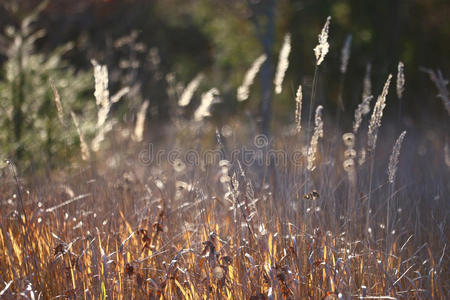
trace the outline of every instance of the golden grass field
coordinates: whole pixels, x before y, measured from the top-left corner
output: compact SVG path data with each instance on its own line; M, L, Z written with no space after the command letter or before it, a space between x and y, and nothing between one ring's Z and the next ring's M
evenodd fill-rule
M200 75L186 86L167 124L145 123L149 101L144 101L132 121L111 123L110 108L129 90L125 89L109 98L107 67L93 60L96 104L92 112L73 112L53 85L56 113L64 132L76 132L76 157L68 153L63 163L53 167L22 170L23 161L5 160L0 171L0 298L5 299L393 299L449 299L450 282L448 256L448 222L450 186L450 158L448 125L423 128L419 124L391 117L381 124L385 105L396 107L404 89L403 63L399 63L397 74L389 75L385 84L374 89L375 96L371 104L370 74L364 80L364 96L353 117L347 113L333 119L325 103L315 103L319 67L328 51L328 17L315 50L316 62L310 97L304 101L300 85L294 98L296 108L288 121L274 118L271 134L260 135L256 118L244 114L223 119L211 118L211 107L220 101L220 91L212 87L203 94L200 104L192 115L185 109L199 85ZM276 95L282 91L284 74L289 64L290 37L287 33L282 46L274 84ZM238 91L238 102L246 101L253 81L266 57L262 55L253 64ZM428 72L438 88L440 97L450 113L447 85L441 73ZM91 133L86 132L88 117L98 117L90 121ZM390 87L396 79L397 98Z
M368 180L368 166L356 164L357 180L352 184L342 166L342 142L337 135L326 136L326 132L315 169L309 176L310 188L305 189L304 157L296 165L279 163L276 168L247 166L222 160L192 166L179 161L146 165L137 158L143 146L135 146L116 140L114 151L101 154L102 159L90 164L74 162L66 169L30 179L15 177L11 166L3 171L0 243L0 266L2 297L6 299L105 299L352 299L360 297L371 299L446 299L449 287L446 221L448 208L448 170L442 169L427 179L429 173L411 175L414 181L399 185L391 195L386 172L388 160L385 151L379 151L375 171L369 234L365 232ZM191 146L200 151L198 144L201 140L214 144L214 127L205 126L194 136L179 135L168 149ZM279 138L272 147L292 151L297 143L294 135ZM428 192L416 193L417 185L430 184L427 180L435 180L441 188L430 200ZM391 234L386 233L386 198L392 196L392 230ZM222 146L230 148L234 133L221 137ZM406 155L400 158L400 170L408 164Z

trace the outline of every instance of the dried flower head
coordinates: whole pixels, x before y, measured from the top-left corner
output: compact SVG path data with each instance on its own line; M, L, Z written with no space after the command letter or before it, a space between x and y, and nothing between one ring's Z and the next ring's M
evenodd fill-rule
M175 185L176 189L180 191L181 190L188 190L190 189L190 185L187 183L183 181L176 181Z
M349 148L344 151L344 158L347 159L352 159L356 158L356 151L353 149Z
M225 273L223 268L220 266L216 266L213 270L214 277L218 280L221 280L224 276Z
M287 33L284 38L284 42L280 51L279 55L279 59L276 72L274 81L275 87L275 92L276 94L280 94L282 90L282 85L285 74L286 71L289 65L289 60L288 60L291 49L291 37L289 33Z
M220 160L219 163L219 167L227 167L227 168L231 165L229 161L227 160Z
M400 135L396 141L391 155L390 158L388 169L389 181L391 184L394 183L396 173L399 160L400 152L402 143L404 138L406 134L406 131L403 131Z
M185 164L181 159L178 158L174 160L173 165L174 170L179 173L182 172L186 169L186 165Z
M316 57L316 65L319 66L323 61L325 57L329 50L328 36L329 30L329 26L331 18L329 15L320 34L319 35L318 40L319 44L314 48L314 52Z
M354 148L353 147L355 143L355 135L352 133L344 133L342 137L345 146L346 146L350 148Z
M356 175L355 162L353 158L348 158L343 162L343 166L344 170L347 174L350 184L354 187L356 183ZM354 151L353 149L350 150Z
M319 193L315 190L312 191L304 195L303 198L307 200L315 200L320 197Z
M242 85L238 87L237 94L237 100L239 101L243 101L248 99L249 95L249 90L254 81L255 78L261 67L268 57L264 54L260 56L253 62L253 63L251 67L246 73Z
M343 163L344 170L347 172L351 172L353 171L355 166L354 161L353 159L346 159Z

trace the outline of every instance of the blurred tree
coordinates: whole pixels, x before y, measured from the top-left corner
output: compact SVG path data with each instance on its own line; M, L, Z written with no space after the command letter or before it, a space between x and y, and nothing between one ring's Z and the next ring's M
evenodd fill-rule
M261 97L261 132L268 136L270 131L270 127L272 110L273 84L274 73L273 58L272 60L275 35L276 11L276 0L258 1L252 1L248 0L248 5L252 12L251 17L250 17L256 29L257 36L264 50L264 54L268 57L260 70L261 74L262 99Z
M77 101L91 87L90 79L86 73L81 72L75 73L74 69L61 59L62 55L71 49L72 45L68 44L54 49L51 53L43 54L35 51L35 42L46 34L44 30L35 30L34 25L40 12L41 12L47 3L43 3L32 10L32 14L25 14L13 6L10 13L20 18L19 26L6 26L5 35L1 36L2 52L7 58L1 70L0 93L0 106L4 116L0 124L0 137L3 155L9 158L26 161L28 165L33 162L53 163L71 156L65 151L72 151L65 146L75 143L76 135L66 130L71 127L60 124L50 83L51 79L55 87L60 90L60 95L66 109L72 109L77 110ZM80 109L82 103L78 103Z
M317 36L327 16L331 14L330 39L330 52L320 70L318 86L317 104L325 104L331 116L341 89L346 112L350 114L360 100L365 67L370 61L373 66L373 92L378 93L388 73L395 73L398 60L404 61L406 78L405 107L407 116L420 117L426 109L441 117L446 116L438 101L427 102L425 108L423 99L430 96L432 85L424 74L418 71L420 66L443 70L445 76L450 66L448 55L450 48L450 3L444 0L380 1L336 0L247 0L166 0L152 1L140 0L78 1L52 0L37 24L47 30L47 35L35 41L36 51L47 54L70 41L75 41L73 50L64 54L64 58L77 70L91 70L90 59L95 57L101 64L107 64L110 71L110 85L112 92L127 84L135 89L120 108L126 119L131 121L144 98L150 100L150 114L164 121L172 109L167 92L167 74L176 85L185 84L201 71L207 73L201 91L214 86L220 89L223 101L218 120L230 113L245 110L266 117L261 120L261 128L266 132L270 122L266 112L270 110L272 84L268 79L274 64L274 51L285 33L290 32L292 37L292 50L283 93L277 96L273 111L275 119L291 121L293 116L295 86L302 82L304 89L304 98L308 99L311 88L311 76L314 71L314 58L312 50L317 42ZM252 90L249 101L240 104L235 101L236 89L253 60L264 52L271 54L261 73L261 80ZM339 87L340 51L348 34L353 34L351 57L343 88ZM40 0L21 0L17 1L5 1L8 5L31 9ZM17 19L9 10L0 8L0 27ZM134 37L132 42L116 48L116 41L129 36ZM398 106L394 104L387 107L387 118L391 112ZM198 105L198 98L193 97L192 106ZM10 58L3 54L0 63Z

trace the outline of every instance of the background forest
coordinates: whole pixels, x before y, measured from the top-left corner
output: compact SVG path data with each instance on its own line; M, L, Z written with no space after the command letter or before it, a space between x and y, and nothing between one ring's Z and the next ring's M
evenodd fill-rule
M326 64L321 68L317 85L317 103L325 104L330 112L337 111L339 101L343 101L343 114L351 115L361 99L362 81L369 67L373 88L381 87L386 74L397 68L398 60L404 63L408 87L403 98L404 104L396 103L387 108L387 118L397 119L405 125L428 129L447 117L438 99L430 98L430 90L435 88L422 68L445 71L449 69L450 37L450 25L448 20L450 5L445 1L414 0L410 1L253 1L142 1L138 0L118 1L37 1L4 1L0 7L0 20L1 110L6 117L1 122L2 157L26 155L26 159L38 158L51 166L62 158L60 152L71 152L71 147L61 145L61 130L56 127L57 117L50 81L58 89L64 102L77 114L82 107L92 105L93 84L91 59L95 59L109 69L109 88L114 93L125 87L129 89L124 96L127 101L120 101L112 107L113 113L126 122L132 122L142 102L149 99L149 122L165 122L176 114L176 100L185 86L199 73L206 75L202 82L203 90L210 86L218 86L223 101L214 108L214 120L219 126L227 118L243 111L258 118L264 115L262 102L271 102L274 96L266 84L272 80L278 53L286 33L291 33L292 45L284 91L276 97L273 114L277 124L285 124L291 122L296 86L302 83L306 98L311 90L314 71L314 48L318 34L328 14L332 17L330 51ZM246 70L262 52L269 57L263 66L262 74L250 96L251 100L241 104L236 101L236 89L241 83ZM351 35L350 59L344 76L340 69L342 47Z

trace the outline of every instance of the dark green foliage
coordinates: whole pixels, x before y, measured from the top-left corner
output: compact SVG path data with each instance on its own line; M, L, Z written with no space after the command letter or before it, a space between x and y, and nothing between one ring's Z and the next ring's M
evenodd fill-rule
M73 151L72 146L76 141L77 136L71 125L70 118L63 120L63 125L57 117L57 111L50 82L52 81L61 96L65 114L70 116L70 110L80 110L84 105L79 100L84 97L92 85L91 78L88 73L78 72L63 59L63 55L72 49L73 44L69 43L59 47L48 53L41 53L35 50L36 41L45 36L45 31L36 29L34 25L40 9L36 9L33 13L23 18L20 22L20 26L7 26L2 39L4 46L3 53L7 58L1 69L0 93L2 117L0 121L0 131L1 153L2 158L8 158L28 162L25 166L32 164L52 166L56 162L68 159Z

